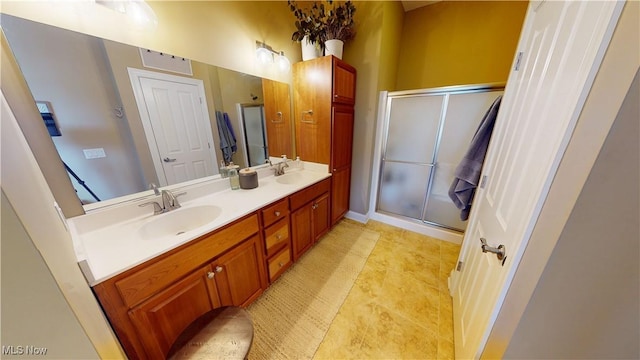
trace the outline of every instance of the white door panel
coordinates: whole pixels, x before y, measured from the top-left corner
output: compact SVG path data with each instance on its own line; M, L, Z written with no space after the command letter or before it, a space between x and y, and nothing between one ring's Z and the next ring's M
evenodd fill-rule
M204 89L201 81L193 79L133 69L129 70L137 102L158 177L161 186L168 185L212 175L216 173L215 169L217 161L212 147L213 143L208 113L204 99Z
M513 272L523 251L567 143L612 31L611 23L617 21L622 4L611 2L554 2L530 3L518 51L523 53L517 71L512 71L497 120L483 172L489 178L485 189L478 189L460 257L464 265L460 273L454 274L452 294L454 298L454 325L456 358L479 358ZM506 262L498 260L495 254L481 252L480 238L485 238L490 246L506 245Z

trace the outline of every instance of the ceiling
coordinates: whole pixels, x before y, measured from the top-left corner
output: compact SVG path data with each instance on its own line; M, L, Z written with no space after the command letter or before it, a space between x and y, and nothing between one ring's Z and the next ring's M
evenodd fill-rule
M421 1L417 0L403 0L402 3L405 12L407 12L415 9L418 8L442 1L442 0Z

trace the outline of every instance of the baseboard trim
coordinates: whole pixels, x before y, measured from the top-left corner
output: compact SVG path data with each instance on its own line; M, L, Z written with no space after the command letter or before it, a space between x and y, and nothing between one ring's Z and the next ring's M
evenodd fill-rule
M427 224L417 223L378 213L374 212L367 218L404 229L439 239L445 241L457 244L461 244L463 239L464 234L433 226Z
M369 219L368 215L362 214L350 210L345 214L345 218L359 222L365 224L367 223Z

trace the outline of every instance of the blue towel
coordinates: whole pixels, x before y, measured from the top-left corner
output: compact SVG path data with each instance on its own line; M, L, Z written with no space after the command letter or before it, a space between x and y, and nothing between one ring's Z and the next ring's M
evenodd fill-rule
M227 165L231 160L233 155L237 150L236 138L233 129L229 120L228 114L216 111L216 121L220 139L220 148L222 152L224 160Z
M467 220L470 212L471 206L479 181L484 160L501 102L502 96L499 96L490 107L484 116L474 136L468 149L463 158L457 167L454 174L454 180L449 190L448 194L456 207L461 210L460 216L461 220Z
M223 114L225 124L229 131L232 141L231 147L233 153L237 152L237 146L236 137L227 112Z

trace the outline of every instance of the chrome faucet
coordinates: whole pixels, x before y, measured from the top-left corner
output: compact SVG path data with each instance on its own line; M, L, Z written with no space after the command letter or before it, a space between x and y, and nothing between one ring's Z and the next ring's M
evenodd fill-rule
M288 162L286 155L282 155L282 161L276 164L275 165L275 169L272 170L274 170L275 176L279 176L285 174L285 173L284 169L289 167ZM272 164L270 160L266 161L273 167L274 165Z
M176 197L186 194L186 193L173 194L171 191L167 190L162 190L161 193L164 212L168 212L176 209L181 207Z
M176 198L187 193L185 192L174 194L168 190L163 190L158 192L162 199L162 205L160 205L158 201L150 201L137 205L143 207L153 205L154 209L154 215L165 213L182 207Z
M154 191L154 195L159 195L161 194L156 184L152 182L152 183L149 184L149 188L153 190Z

